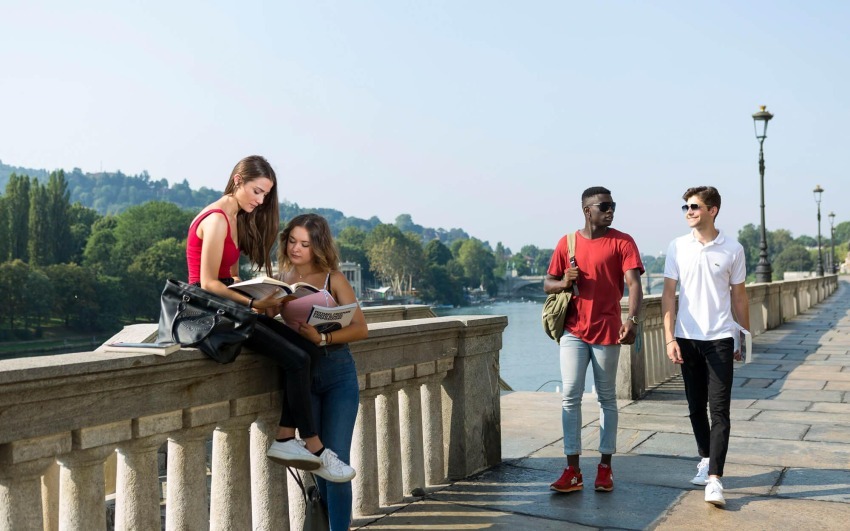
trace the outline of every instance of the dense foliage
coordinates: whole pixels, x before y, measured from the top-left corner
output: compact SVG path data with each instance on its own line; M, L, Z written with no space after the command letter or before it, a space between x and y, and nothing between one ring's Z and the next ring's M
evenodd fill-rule
M14 168L0 164L0 183L5 187L0 199L0 340L37 337L47 325L88 332L117 330L124 323L156 320L159 310L159 295L165 278L186 278L185 246L187 228L198 210L221 195L211 189L191 190L186 181L171 186L164 180L154 181L145 173L133 177L117 173L83 174L80 170L47 172ZM378 218L358 219L332 209L305 209L292 202L280 204L282 222L308 210L325 216L333 228L342 260L361 264L364 288L390 287L393 293L436 304L464 305L473 297L495 296L506 278L515 275L544 275L553 250L524 245L516 254L498 242L493 250L489 243L473 238L460 229L432 229L415 224L408 214L399 215L393 224L382 223ZM812 270L818 254L811 248L812 238L804 235L795 240L787 230L768 231L767 241L776 279L789 270ZM758 259L759 234L756 226L746 225L737 235L746 250L748 274L753 272ZM850 235L850 221L835 226L837 261L843 261ZM664 257L643 256L647 272L657 274L663 272ZM243 276L251 275L247 264L242 264Z

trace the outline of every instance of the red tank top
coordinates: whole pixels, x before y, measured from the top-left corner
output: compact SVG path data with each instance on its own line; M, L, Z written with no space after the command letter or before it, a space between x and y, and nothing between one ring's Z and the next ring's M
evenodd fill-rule
M213 213L219 213L227 218L223 210L219 209L210 209L198 217L190 226L187 239L186 255L189 278L189 283L195 283L200 281L200 275L202 244L202 239L197 236L197 227L207 216ZM233 264L237 262L241 253L233 241L229 221L228 222L227 234L224 244L223 254L218 275L219 278L228 278L232 276L230 270Z

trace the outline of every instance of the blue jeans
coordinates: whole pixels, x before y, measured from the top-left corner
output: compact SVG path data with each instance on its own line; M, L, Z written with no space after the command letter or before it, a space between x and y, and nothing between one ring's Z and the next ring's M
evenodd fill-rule
M562 422L564 437L564 455L581 455L582 445L581 441L582 419L581 404L584 391L587 367L592 363L595 387L600 407L600 435L599 452L603 454L612 454L616 452L616 441L618 418L616 398L616 377L620 345L594 345L585 342L566 331L560 341L560 364L563 389L562 402Z
M350 453L353 434L359 403L359 388L354 361L348 345L335 346L323 350L323 354L314 359L314 366L312 374L311 395L316 428L324 446L334 451L342 461L350 464ZM331 530L348 530L350 525L352 514L352 491L351 482L339 483L328 482L321 478L315 477L321 495L327 506Z

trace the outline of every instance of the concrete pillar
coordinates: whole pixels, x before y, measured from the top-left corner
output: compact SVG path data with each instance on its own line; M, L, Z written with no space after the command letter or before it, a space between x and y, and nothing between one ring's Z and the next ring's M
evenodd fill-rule
M268 459L266 453L269 446L273 443L277 428L278 414L271 415L262 417L252 424L250 434L251 484L252 513L253 529L257 531L289 531L289 525L288 504L284 502L288 499L286 468Z
M41 503L41 474L53 463L53 459L40 459L16 464L0 464L0 529L17 530L40 530L44 528L44 523Z
M115 531L142 529L157 529L161 526L160 489L158 465L158 449L167 438L164 436L154 436L130 441L120 444L117 450L117 466L115 486L116 497L115 520Z
M76 451L58 457L60 472L59 531L86 529L84 530L104 529L106 524L104 471L104 460L115 451L113 447L97 447L91 449Z
M59 523L58 515L59 511L59 478L60 466L54 459L47 467L41 478L41 488L42 510L44 526L44 531L58 531Z
M423 411L423 445L425 464L425 477L427 485L434 485L443 484L446 478L444 449L444 433L442 419L442 397L441 382L443 375L438 375L427 380L421 388Z
M217 423L213 436L212 462L211 469L212 474L210 516L210 527L212 531L236 529L251 529L250 472L249 443L250 424L256 416L248 415Z
M378 514L380 506L379 493L376 418L376 402L375 393L361 390L357 419L352 443L351 464L357 472L352 484L353 492L353 514L358 517Z
M424 489L425 485L422 415L420 383L418 380L407 380L399 395L401 415L401 441L403 484L403 491L405 495L409 495L416 489Z
M206 481L206 454L205 441L209 433L209 428L202 426L172 434L168 442L167 479L166 510L166 530L173 531L190 529L195 530L209 529L209 520Z
M394 387L389 387L376 397L377 438L378 462L379 499L382 506L403 502L403 483L400 444L400 432L398 392Z

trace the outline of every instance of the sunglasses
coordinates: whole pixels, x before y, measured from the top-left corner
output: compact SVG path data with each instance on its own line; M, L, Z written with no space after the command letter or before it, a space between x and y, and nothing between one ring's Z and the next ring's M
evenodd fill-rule
M702 208L700 205L696 204L686 204L681 207L683 213L687 213L689 209L692 211L697 211L701 209Z
M602 203L591 204L591 206L597 206L600 211L604 213L610 210L616 210L616 202L600 202Z

